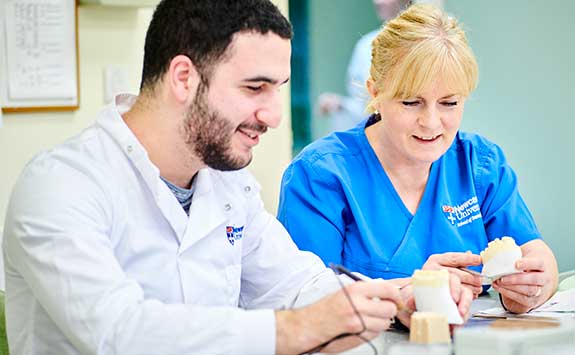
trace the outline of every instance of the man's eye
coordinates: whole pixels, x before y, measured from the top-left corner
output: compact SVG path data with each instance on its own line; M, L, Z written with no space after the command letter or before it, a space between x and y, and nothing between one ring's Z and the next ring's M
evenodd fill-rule
M443 105L453 107L451 106L456 106L458 105L458 101L447 101L449 102L444 102L442 103Z
M256 92L260 91L263 87L261 86L246 86L246 90L247 89L251 91Z
M415 106L420 103L418 102L420 101L404 101L406 100L402 101L402 104L405 106Z

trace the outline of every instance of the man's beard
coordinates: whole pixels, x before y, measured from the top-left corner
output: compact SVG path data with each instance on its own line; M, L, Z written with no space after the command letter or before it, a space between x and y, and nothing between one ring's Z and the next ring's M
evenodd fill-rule
M208 84L203 81L199 84L193 103L186 114L184 122L184 132L187 146L208 166L214 169L224 171L237 170L246 166L251 162L252 156L251 154L246 158L233 154L232 139L236 129L230 121L223 117L214 109L209 106L207 99Z

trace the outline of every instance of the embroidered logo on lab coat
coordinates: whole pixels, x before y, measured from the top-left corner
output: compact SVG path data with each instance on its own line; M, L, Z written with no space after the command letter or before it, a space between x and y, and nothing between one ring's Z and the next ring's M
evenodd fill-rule
M473 197L469 199L458 205L453 206L447 205L442 205L442 211L446 217L452 225L456 225L458 228L468 224L482 217L479 206L477 197L473 195Z
M243 235L244 226L238 227L230 226L226 226L226 232L227 238L231 245L233 246L235 243L235 241L242 239Z

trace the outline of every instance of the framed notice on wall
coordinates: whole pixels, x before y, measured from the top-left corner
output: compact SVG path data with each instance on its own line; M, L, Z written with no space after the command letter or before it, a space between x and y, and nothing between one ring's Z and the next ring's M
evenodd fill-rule
M76 0L1 0L0 12L0 101L3 112L56 111L77 109L79 104L77 25L77 11Z

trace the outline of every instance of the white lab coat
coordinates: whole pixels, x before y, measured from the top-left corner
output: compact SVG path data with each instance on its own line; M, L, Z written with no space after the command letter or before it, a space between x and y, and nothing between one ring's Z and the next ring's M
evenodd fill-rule
M4 234L7 291L6 298L7 330L12 355L31 354L248 354L273 353L275 349L275 321L273 309L308 303L338 287L334 276L314 254L298 251L281 224L263 208L258 184L246 170L226 173L205 168L198 173L189 218L159 175L159 171L149 160L146 152L120 116L136 99L132 96L122 95L101 113L96 123L64 144L37 156L24 170L15 188L9 205Z

